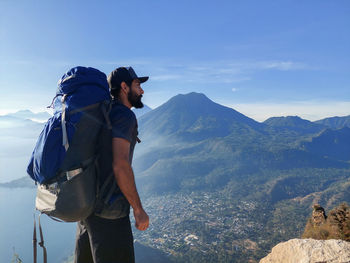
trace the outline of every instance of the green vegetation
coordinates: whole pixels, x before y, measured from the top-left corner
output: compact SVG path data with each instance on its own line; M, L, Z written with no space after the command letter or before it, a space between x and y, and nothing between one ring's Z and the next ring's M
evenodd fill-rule
M139 145L134 166L140 191L151 218L152 226L149 232L135 235L144 243L156 247L176 257L179 262L256 262L267 254L277 243L301 236L312 206L316 201L328 209L342 202L350 202L350 140L350 129L346 128L330 131L326 125L318 124L295 117L273 118L263 123L258 123L234 111L214 103L201 95L190 94L184 98L180 96L174 98L166 104L140 119L140 137L151 143ZM198 239L186 243L186 237L195 235ZM183 99L191 101L191 103L184 103Z
M327 239L340 239L350 241L350 207L346 203L342 203L337 207L331 210L328 216L325 213L322 207L318 206L314 206L314 210L306 225L302 238L309 238L326 240Z
M247 258L252 262L256 262L267 254L277 243L301 236L314 203L318 202L328 209L344 201L350 202L350 183L349 179L350 169L318 168L311 168L307 169L277 170L272 171L268 170L245 175L241 174L231 178L224 187L207 190L182 190L176 193L148 196L144 200L145 206L150 215L151 225L150 230L143 233L135 231L135 238L141 242L164 251L175 257L178 262L247 262ZM186 243L185 238L190 235L195 235L199 239Z
M267 254L277 243L302 236L313 204L318 203L328 210L343 202L350 202L350 129L338 126L348 122L336 119L339 130L330 130L326 124L307 121L297 117L283 117L270 119L263 123L259 123L233 110L212 102L202 94L191 93L174 97L165 104L141 117L139 121L141 144L137 145L133 166L137 179L138 188L151 221L150 229L144 232L135 231L135 238L144 245L163 251L170 258L178 262L256 262ZM337 236L348 237L347 226L343 226L343 232ZM320 235L328 238L332 233L326 229ZM341 214L335 213L334 220L338 220Z

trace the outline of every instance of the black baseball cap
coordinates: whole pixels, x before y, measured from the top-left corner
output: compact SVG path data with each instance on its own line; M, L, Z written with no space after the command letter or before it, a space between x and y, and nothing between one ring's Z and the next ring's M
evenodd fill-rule
M149 78L148 76L140 77L137 76L133 68L131 67L120 67L112 71L108 77L108 82L111 90L112 89L116 87L119 87L122 82L130 83L134 80L137 79L142 83L146 82Z

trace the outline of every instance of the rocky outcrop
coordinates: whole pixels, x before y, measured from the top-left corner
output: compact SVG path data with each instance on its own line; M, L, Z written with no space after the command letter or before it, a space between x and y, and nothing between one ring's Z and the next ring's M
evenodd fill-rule
M314 207L312 214L312 222L314 226L318 226L325 223L327 218L324 208L319 205L320 204L315 204Z
M303 239L292 239L286 242L280 243L273 248L271 253L264 258L260 260L260 263L350 263L350 243L346 241L342 240L325 240Z
M309 219L307 223L303 233L302 238L323 239L340 239L350 241L350 208L345 202L337 207L331 210L327 216L324 209L320 205L316 204L314 205L312 215Z

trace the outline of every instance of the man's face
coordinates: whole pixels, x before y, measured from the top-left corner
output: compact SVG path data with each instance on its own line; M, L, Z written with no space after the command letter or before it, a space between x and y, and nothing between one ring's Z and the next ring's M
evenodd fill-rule
M144 106L142 102L141 101L142 95L144 92L142 88L141 87L140 82L138 79L134 79L132 83L128 95L128 99L131 105L136 108L141 108Z

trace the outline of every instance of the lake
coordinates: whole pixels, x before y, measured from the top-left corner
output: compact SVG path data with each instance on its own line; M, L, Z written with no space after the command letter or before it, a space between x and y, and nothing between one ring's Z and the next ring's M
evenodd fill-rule
M11 262L15 250L23 262L33 262L33 245L32 245L34 217L35 199L36 189L22 188L9 189L7 188L0 188L0 262ZM44 239L48 254L48 262L53 263L61 263L68 256L72 254L74 250L76 223L61 223L54 221L45 215L41 215L41 222L44 235ZM42 250L38 244L38 262L42 262ZM39 243L39 230L37 227L37 239Z

